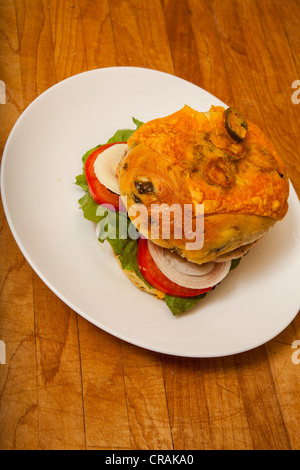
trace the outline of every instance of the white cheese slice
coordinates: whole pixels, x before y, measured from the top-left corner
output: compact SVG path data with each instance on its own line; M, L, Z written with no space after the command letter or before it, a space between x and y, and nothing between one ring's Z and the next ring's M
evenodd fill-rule
M125 143L120 143L112 146L103 151L97 158L94 163L94 171L96 176L100 182L102 184L108 189L119 195L120 193L118 182L116 175L116 170L119 163L126 149L128 149L128 145Z

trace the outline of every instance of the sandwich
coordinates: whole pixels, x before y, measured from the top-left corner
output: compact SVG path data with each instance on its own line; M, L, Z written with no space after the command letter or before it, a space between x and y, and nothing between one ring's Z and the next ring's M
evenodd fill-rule
M279 221L283 219L288 209L289 182L284 164L276 152L272 143L256 125L247 120L237 109L212 106L208 112L198 112L187 105L173 114L144 123L134 119L136 130L119 130L105 146L98 146L83 157L84 173L77 178L77 182L87 193L80 201L85 217L97 223L98 228L97 235L100 242L107 240L111 245L123 271L137 287L166 301L173 314L188 310L219 284L262 237ZM120 236L121 225L124 231Z

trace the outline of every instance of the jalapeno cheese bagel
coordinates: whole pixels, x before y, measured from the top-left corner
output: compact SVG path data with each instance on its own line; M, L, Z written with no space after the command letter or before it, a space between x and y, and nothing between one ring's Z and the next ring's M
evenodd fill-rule
M166 117L156 119L144 124L136 130L127 142L128 146L116 169L120 194L125 202L130 219L135 223L136 215L132 216L130 209L134 204L142 204L147 210L146 216L139 218L139 231L146 234L156 246L169 249L190 261L200 265L214 261L223 261L241 256L278 221L284 217L288 209L289 184L284 164L275 151L271 142L257 126L247 120L235 109L212 106L208 113L199 112L186 105L180 110ZM183 208L186 204L191 206L191 220L195 222L199 205L204 208L204 236L203 245L197 249L186 248L191 240L184 235L180 238L175 235L176 221L171 218L171 232L168 238L161 237L163 227L159 226L154 237L151 237L151 224L153 224L153 207L162 204L171 207L176 204ZM158 224L162 223L160 217Z

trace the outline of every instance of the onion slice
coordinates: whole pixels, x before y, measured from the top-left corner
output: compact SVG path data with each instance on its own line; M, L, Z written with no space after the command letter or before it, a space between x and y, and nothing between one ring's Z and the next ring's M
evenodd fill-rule
M148 247L151 255L159 270L169 279L180 286L195 289L202 289L212 287L219 283L229 272L231 265L231 261L225 261L221 263L210 262L198 265L187 260L181 257L177 254L168 249L163 248L148 240Z

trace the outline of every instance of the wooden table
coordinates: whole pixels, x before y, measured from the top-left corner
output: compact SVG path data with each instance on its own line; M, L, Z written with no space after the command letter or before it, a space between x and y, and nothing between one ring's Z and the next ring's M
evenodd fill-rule
M292 344L300 338L300 315L281 334L266 344L249 352L217 359L189 359L154 353L126 343L93 326L61 302L43 283L25 260L14 240L1 208L1 304L0 339L6 344L6 364L0 365L0 448L5 449L182 449L300 449L300 364L291 357L300 358ZM182 77L207 90L229 105L234 105L266 131L286 163L292 183L300 196L300 168L299 145L300 123L300 94L291 86L300 76L300 4L297 0L12 0L0 0L1 79L6 83L6 104L1 104L1 153L12 126L28 104L45 90L65 78L83 71L110 66L135 66L152 68Z

